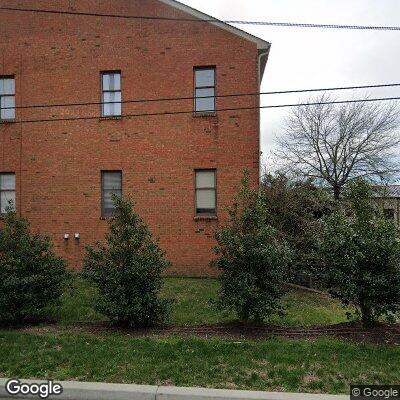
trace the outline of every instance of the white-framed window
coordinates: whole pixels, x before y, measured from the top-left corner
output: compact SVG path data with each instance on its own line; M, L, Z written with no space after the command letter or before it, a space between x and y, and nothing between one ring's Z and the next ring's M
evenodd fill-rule
M15 76L0 76L0 120L15 120Z
M212 113L216 112L216 100L215 96L216 88L216 82L215 77L216 67L195 67L194 70L195 96L194 107L195 113Z
M217 211L216 176L216 169L202 169L200 170L195 170L195 201L196 215L200 216L204 215L215 216Z
M0 214L4 214L8 208L15 210L16 208L16 184L15 173L0 173Z
M109 72L101 72L102 88L102 116L104 117L121 116L122 111L121 100L122 102L121 87L121 71L111 71Z
M118 170L119 171L101 171L101 191L102 195L101 202L102 217L107 218L113 216L115 210L115 206L112 199L113 195L122 196L122 171Z

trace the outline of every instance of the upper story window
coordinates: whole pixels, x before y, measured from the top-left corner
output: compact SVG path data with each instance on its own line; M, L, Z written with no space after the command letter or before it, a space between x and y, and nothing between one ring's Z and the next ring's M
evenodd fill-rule
M199 216L205 215L208 216L216 216L216 170L195 170L195 179L196 215Z
M5 76L0 78L0 120L11 120L15 119L15 78L12 76Z
M215 67L194 67L195 95L195 103L194 105L196 113L216 113L215 88Z
M114 214L115 210L115 206L113 200L113 195L122 196L122 171L102 171L101 175L102 191L102 217L110 217Z
M15 173L0 173L0 214L4 214L8 208L15 210L16 205Z
M112 72L102 72L102 117L117 116L121 116L121 72L114 71Z

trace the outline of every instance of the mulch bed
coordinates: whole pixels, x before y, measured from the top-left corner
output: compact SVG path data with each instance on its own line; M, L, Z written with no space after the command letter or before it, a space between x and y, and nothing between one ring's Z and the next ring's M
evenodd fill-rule
M21 330L32 332L44 332L65 330L69 332L74 331L84 333L101 333L108 332L121 333L130 336L139 337L167 335L194 336L206 338L222 338L230 340L257 340L278 337L313 340L322 337L331 337L358 342L362 342L378 344L400 345L400 324L381 324L373 328L367 329L363 328L359 322L350 322L333 325L315 326L304 327L300 326L289 327L273 325L254 325L236 322L213 325L179 326L171 326L154 328L138 329L116 328L105 322L104 323L88 324L79 324L62 327L58 325L51 325L36 327L29 327Z

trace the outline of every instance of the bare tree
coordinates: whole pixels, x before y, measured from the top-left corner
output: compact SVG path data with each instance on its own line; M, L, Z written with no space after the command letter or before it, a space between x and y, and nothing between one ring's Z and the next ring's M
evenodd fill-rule
M341 189L351 180L358 177L363 177L367 179L384 179L395 175L399 170L399 165L396 159L396 150L400 142L400 132L398 131L399 113L394 103L386 104L382 103L364 102L341 104L323 104L332 100L323 94L320 98L309 100L316 105L295 107L285 122L285 134L279 138L277 155L283 163L286 170L305 178L312 178L332 188L336 200L340 197Z

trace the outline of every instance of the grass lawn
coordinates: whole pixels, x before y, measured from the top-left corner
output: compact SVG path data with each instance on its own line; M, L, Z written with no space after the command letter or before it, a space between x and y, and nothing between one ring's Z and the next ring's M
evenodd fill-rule
M391 384L400 381L400 348L351 343L330 339L320 339L316 341L273 339L258 341L233 342L216 339L208 340L197 338L164 337L136 338L114 333L93 335L78 333L37 333L0 331L0 377L37 378L63 380L100 381L125 383L212 387L218 388L302 392L348 393L350 383Z
M237 340L209 339L175 335L139 337L114 331L102 331L94 333L72 330L67 326L81 322L101 321L106 319L94 310L96 291L79 277L63 296L61 309L57 316L61 326L41 327L34 330L0 330L0 377L37 378L63 380L98 381L126 383L209 387L235 389L304 392L337 393L348 393L350 383L392 384L400 381L400 347L357 343L330 338L322 338L314 341L277 338L265 340ZM224 315L209 306L209 299L215 296L218 289L218 281L210 279L166 278L162 296L175 299L171 323L176 325L212 324L234 319L234 315ZM321 294L290 288L284 299L287 309L286 316L271 322L282 325L313 325L332 324L346 321L345 312L338 303Z
M216 295L218 288L218 281L214 279L180 278L166 278L162 294L163 297L175 299L170 323L176 325L212 324L227 321L234 319L234 315L225 314L217 311L209 305L209 300ZM275 317L271 322L276 324L289 326L298 325L319 325L340 323L346 321L346 315L340 304L324 295L297 289L289 289L284 299L287 310L286 315L282 318ZM55 316L63 324L72 324L77 322L100 321L106 319L101 315L95 312L93 308L95 301L96 291L81 279L77 279L74 283L72 290L67 291L63 296L63 301L60 314Z

